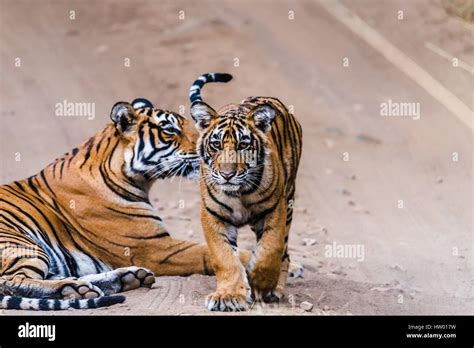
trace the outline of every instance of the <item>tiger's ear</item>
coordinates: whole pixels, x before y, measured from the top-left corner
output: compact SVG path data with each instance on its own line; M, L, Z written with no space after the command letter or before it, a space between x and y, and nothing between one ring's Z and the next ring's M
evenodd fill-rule
M137 116L133 107L130 103L124 102L118 102L112 108L110 117L114 123L117 129L121 132L126 132L136 121Z
M205 130L210 124L212 119L218 116L216 111L212 107L205 103L201 101L195 101L191 106L190 112L193 119L196 123L196 128L200 131Z
M148 100L144 98L136 98L138 99L134 99L131 104L135 110L136 109L145 108L145 107L154 108L154 105Z
M259 106L255 109L254 110L252 116L254 120L256 127L265 132L269 131L271 128L272 123L275 117L275 109L271 106L269 104L265 104L260 106Z

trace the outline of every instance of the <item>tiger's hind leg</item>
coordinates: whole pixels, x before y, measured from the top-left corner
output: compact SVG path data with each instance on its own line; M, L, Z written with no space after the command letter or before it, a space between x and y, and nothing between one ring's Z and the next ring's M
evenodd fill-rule
M145 268L132 266L130 267L126 267L115 269L111 271L97 274L93 274L81 277L80 280L86 281L91 283L99 288L107 295L135 289L142 287L146 287L150 288L155 281L154 273Z
M53 298L60 299L64 298L71 299L89 299L98 297L104 295L100 289L88 282L72 278L56 279L45 279L49 271L49 262L48 257L44 250L32 242L27 241L25 237L21 238L24 243L19 244L18 237L15 239L11 238L0 244L0 250L3 250L0 267L0 293L6 295L10 295L33 298Z

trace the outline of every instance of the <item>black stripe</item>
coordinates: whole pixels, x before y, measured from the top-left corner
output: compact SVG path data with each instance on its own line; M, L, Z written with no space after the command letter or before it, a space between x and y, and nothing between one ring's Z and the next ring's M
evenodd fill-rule
M159 262L161 264L167 262L168 260L169 259L174 256L190 248L199 245L197 244L191 244L187 246L174 252L173 252L165 257L164 259Z
M21 306L22 298L20 297L13 296L9 298L7 302L7 309L21 309L20 304Z
M51 301L52 300L46 299L40 299L38 302L38 308L41 310L49 310L51 309L49 305Z
M117 213L132 217L147 218L153 219L161 222L162 220L159 216L142 214L131 213L129 212L125 212L109 207L106 208Z
M211 190L207 184L207 183L205 184L207 191L207 192L212 200L217 204L229 211L231 213L233 213L233 209L229 206L223 203L217 199L211 191Z
M273 204L270 208L266 209L260 213L250 219L249 220L248 224L254 224L261 220L262 219L268 214L275 210L279 203L279 200L277 200L274 205Z
M16 181L14 181L14 183L21 191L26 192L24 188L23 187L20 182Z
M149 236L129 236L125 235L122 237L138 240L143 240L160 239L165 237L169 237L171 235L167 232L162 232L164 233L159 233L155 235Z
M91 153L94 141L94 137L92 137L87 141L86 145L87 144L86 152L84 156L84 159L82 163L79 167L81 170L88 160L89 160ZM61 171L62 173L62 170Z
M55 198L56 194L54 192L51 188L45 176L44 171L45 170L41 170L40 175L44 182L46 186Z
M214 211L204 204L205 209L212 215L216 217L222 221L228 224L233 226L240 227L244 225L246 224L237 225L233 224L235 223L222 216L218 214L218 213Z
M11 275L16 273L23 269L27 269L32 271L38 274L44 279L46 278L46 273L42 270L34 266L30 265L22 265L17 268L18 269L12 270L10 269L13 267L9 267L6 272L2 273L5 275ZM25 259L20 257L16 259L19 260L23 260Z
M39 192L36 186L33 182L33 180L34 176L30 176L27 181L28 185L29 186L31 190L35 192L35 194L39 196Z

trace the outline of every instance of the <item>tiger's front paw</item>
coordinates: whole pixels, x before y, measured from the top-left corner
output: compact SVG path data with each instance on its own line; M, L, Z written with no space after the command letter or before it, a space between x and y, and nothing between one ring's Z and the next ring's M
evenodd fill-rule
M252 293L254 297L258 300L262 299L268 293L273 290L277 288L278 281L279 277L279 272L269 269L258 269L254 268L248 272L248 278L252 289Z
M252 302L251 297L249 291L244 292L240 291L235 292L226 290L219 290L211 294L206 297L205 306L211 311L221 311L226 312L244 311L249 309L249 306Z

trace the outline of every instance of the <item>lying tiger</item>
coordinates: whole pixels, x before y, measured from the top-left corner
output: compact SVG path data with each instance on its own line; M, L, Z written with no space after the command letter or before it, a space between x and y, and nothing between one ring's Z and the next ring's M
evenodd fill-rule
M202 225L210 253L211 262L217 276L217 290L206 298L208 310L238 311L247 309L253 299L262 299L267 302L277 301L282 297L290 263L288 252L288 241L295 195L295 182L302 149L302 128L296 119L278 99L266 97L251 97L244 100L238 105L230 104L217 111L202 101L200 90L206 81L212 80L213 74L206 74L195 81L190 90L191 114L201 135L198 144L198 153L202 159L200 188L202 197L201 214ZM256 235L257 246L249 263L242 263L239 257L237 242L238 228L249 224Z
M149 189L154 181L176 175L191 176L198 172L199 160L196 151L197 132L187 119L175 113L157 109L146 99L137 99L131 103L121 102L114 105L111 112L112 123L79 147L64 155L30 178L0 187L0 308L10 309L57 310L71 308L93 308L107 306L124 301L125 297L111 294L141 287L151 287L155 280L154 276L167 275L213 274L206 245L173 239L164 227L148 198ZM242 262L248 262L251 254L242 252Z

